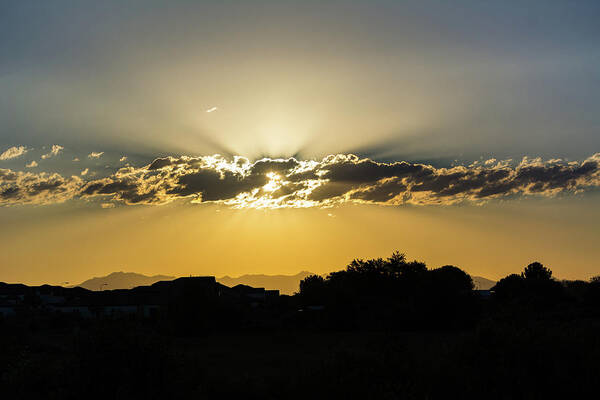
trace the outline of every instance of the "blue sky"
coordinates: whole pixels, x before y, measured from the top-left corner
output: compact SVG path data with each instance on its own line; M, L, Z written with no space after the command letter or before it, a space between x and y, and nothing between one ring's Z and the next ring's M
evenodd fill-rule
M456 158L475 160L481 156L503 158L530 156L584 158L599 148L600 54L600 5L595 1L442 2L438 1L398 2L264 2L38 2L2 2L0 16L0 105L0 147L19 145L37 147L60 144L73 151L140 154L149 157L169 154L229 152L250 157L303 155L311 158L339 152L352 152L382 159L437 160L440 164ZM207 114L203 111L217 105L218 112Z

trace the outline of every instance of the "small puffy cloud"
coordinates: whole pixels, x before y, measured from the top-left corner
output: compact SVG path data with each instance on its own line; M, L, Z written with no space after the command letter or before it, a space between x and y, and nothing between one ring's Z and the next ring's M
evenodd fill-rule
M31 161L31 162L26 164L26 168L33 168L38 166L38 163L35 161Z
M42 159L48 159L59 154L64 148L63 146L57 145L52 145L51 151L48 153L41 156Z
M71 161L75 162L79 162L81 160L77 157L76 157Z
M119 160L119 162L123 162L127 160L127 156L122 156Z
M105 153L103 152L91 152L87 157L91 159L98 159Z
M83 171L81 171L80 175L83 176L87 175L89 171L89 168L84 169Z
M24 146L16 146L9 148L0 154L0 160L7 160L16 158L21 156L28 152L28 149Z

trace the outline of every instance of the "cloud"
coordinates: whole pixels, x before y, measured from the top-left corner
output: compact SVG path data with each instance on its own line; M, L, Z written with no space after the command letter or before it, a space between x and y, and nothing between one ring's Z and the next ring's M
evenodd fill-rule
M419 205L447 205L463 202L481 204L492 199L579 193L587 189L600 187L600 152L582 161L576 162L524 158L517 164L506 161L477 162L467 166L456 166L449 168L437 168L431 165L401 161L382 163L350 154L329 155L321 160L275 159L266 158L253 162L243 157L228 158L220 155L192 157L188 156L158 158L143 167L126 166L103 178L84 181L79 177L64 178L57 174L32 174L3 170L1 191L5 204L14 200L18 203L32 203L49 202L50 194L41 199L29 182L41 181L53 183L56 189L63 188L55 197L60 201L74 197L90 200L98 199L106 203L160 205L180 200L195 203L216 203L235 208L255 208L259 209L321 207L330 207L345 203L355 203L397 206L406 204ZM17 198L12 193L31 193ZM87 176L87 168L80 175Z
M76 157L71 161L75 162L79 162L81 160L77 157Z
M127 156L122 156L119 160L119 162L123 162L127 160Z
M211 113L218 110L218 107L212 107L206 110L207 113Z
M52 145L51 151L48 153L41 156L41 159L48 159L59 154L64 148L63 146L57 145Z
M80 175L83 176L87 175L89 171L89 168L84 169L83 171L81 171Z
M31 161L31 162L26 164L26 168L33 168L38 166L38 163L35 161Z
M28 152L28 149L24 146L16 146L8 149L2 153L0 155L0 160L6 160L13 159L19 157Z
M28 172L14 171L7 169L0 169L0 205L39 204L44 204L61 203L74 197L78 194L84 182L77 176L65 177L55 173L42 173L36 174Z
M101 208L106 209L115 208L115 204L113 203L101 203Z
M105 153L103 152L92 152L86 157L93 159L98 159Z
M293 159L262 159L252 163L242 156L229 159L218 155L203 157L167 157L155 159L152 163L140 168L126 167L109 177L87 183L81 192L84 197L104 195L127 204L162 204L185 198L197 203L214 202L241 208L326 207L346 202L392 205L412 204L419 205L438 204L442 205L463 202L481 203L491 199L513 196L552 196L562 193L576 193L591 187L600 187L600 153L580 162L565 163L559 160L523 159L517 166L511 166L508 162L496 161L449 168L436 168L430 165L404 162L381 163L351 155L330 155L319 161L306 161Z

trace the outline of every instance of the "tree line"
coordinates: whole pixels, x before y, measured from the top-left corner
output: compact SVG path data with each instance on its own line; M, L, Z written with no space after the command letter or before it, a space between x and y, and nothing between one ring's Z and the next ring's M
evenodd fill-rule
M317 310L323 315L321 320L313 314L310 318L318 325L345 328L398 328L411 329L434 328L451 329L472 326L482 318L491 314L507 314L542 313L560 309L564 311L586 310L592 312L600 305L600 277L593 278L589 281L559 281L553 278L551 270L539 262L534 262L526 266L520 274L511 274L499 280L489 292L475 290L471 276L457 266L447 265L438 268L428 269L425 263L415 260L409 261L404 253L394 252L389 258L355 259L342 270L330 273L326 276L312 275L301 281L298 296L299 301L306 311Z

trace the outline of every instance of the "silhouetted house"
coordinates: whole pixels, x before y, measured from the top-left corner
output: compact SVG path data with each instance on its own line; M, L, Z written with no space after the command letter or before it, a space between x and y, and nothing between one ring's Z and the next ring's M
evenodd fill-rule
M0 317L3 316L8 316L15 315L16 313L16 306L14 305L4 303L0 303Z
M264 288L253 288L253 287L241 284L238 284L231 289L237 293L240 298L244 300L249 302L252 307L257 307L260 305L265 303L265 296L266 296Z
M50 294L40 294L39 297L42 305L49 305L64 304L66 300L67 299L63 296L58 296Z
M247 285L239 284L231 288L241 296L260 301L264 302L266 296L266 292L264 288L255 288Z
M68 296L61 302L59 302L61 296L51 295L40 295L43 307L53 312L78 315L84 318L101 317L120 317L133 315L134 316L147 316L151 314L151 306L145 297L135 290L125 290L101 291L95 292L78 288L74 288L72 293L77 295L72 296Z
M113 318L128 317L145 318L157 315L160 309L168 304L168 295L159 289L148 286L143 286L130 289L124 289L107 291L95 292L92 298L92 303L99 317L108 317Z
M274 301L279 298L280 294L279 290L265 290L265 302L268 303Z
M141 318L153 317L168 312L169 307L186 304L194 304L211 299L216 299L220 294L220 285L216 281L215 277L188 277L180 278L170 281L163 281L157 282L150 286L142 286L127 290L117 290L100 292L99 298L95 304L101 309L101 316L112 317L135 316Z
M0 282L0 301L4 301L8 299L14 300L18 302L23 301L26 294L32 292L31 288L25 285L19 284L9 284Z
M120 318L125 317L146 318L165 314L175 310L192 309L205 306L213 307L216 301L221 301L250 304L254 307L266 304L279 297L279 291L240 285L230 288L217 282L214 276L205 277L186 277L173 280L157 282L150 286L142 286L131 289L92 291L78 287L68 288L46 285L38 287L30 287L23 285L12 285L0 283L0 313L7 315L15 314L17 308L25 306L28 310L43 311L77 315L84 318Z
M28 288L26 285L20 284L10 284L2 282L0 282L0 295L12 295L24 293Z
M6 316L15 315L24 302L25 296L31 292L30 288L21 284L8 284L0 282L0 316Z
M23 296L21 295L0 295L0 304L1 304L9 306L14 306L21 303L23 300Z
M251 306L256 307L260 305L267 304L273 301L279 297L279 290L266 290L263 288L255 288L247 285L239 284L230 289L231 293L235 296L242 301L249 302Z
M157 282L149 287L161 293L162 302L169 303L185 297L193 296L200 297L219 297L219 285L216 281L215 277L211 276L205 277L186 277L180 278L170 281L163 281Z
M91 318L98 315L94 312L94 308L88 305L63 304L57 304L55 305L51 305L47 308L54 312L66 314L70 314L79 316L83 318Z

